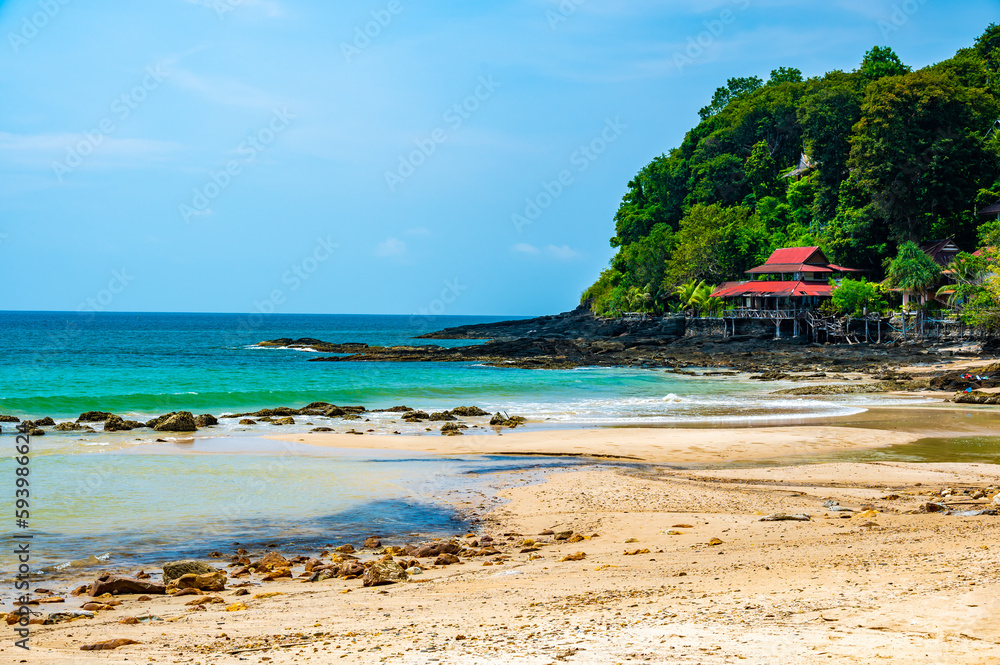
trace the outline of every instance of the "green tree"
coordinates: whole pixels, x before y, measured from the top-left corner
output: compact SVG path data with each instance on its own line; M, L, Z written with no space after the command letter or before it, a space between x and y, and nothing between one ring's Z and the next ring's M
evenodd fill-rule
M860 72L865 79L872 81L885 77L898 76L908 73L911 69L903 63L897 54L889 47L882 47L876 46L866 53L860 67Z
M940 266L924 252L913 242L905 242L900 246L897 254L888 267L886 278L884 282L885 286L902 291L905 305L910 296L920 294L933 285L940 275Z
M856 317L862 317L866 312L883 312L888 307L879 285L871 283L865 279L859 280L845 279L832 290L832 303L837 312L844 314L849 314Z
M793 68L780 67L771 71L769 79L767 83L768 86L777 85L788 82L797 83L802 82L803 78L801 70Z
M747 95L762 87L764 83L759 77L751 76L751 77L728 78L726 86L717 88L710 104L699 111L699 115L703 120L722 111L731 101Z
M703 280L707 283L716 284L724 281L743 277L746 270L763 262L771 251L768 235L765 227L749 208L740 206L726 208L716 204L703 206L699 204L692 207L682 221L676 237L674 250L668 260L664 283L665 290L690 279Z
M777 166L771 155L770 149L766 141L756 143L744 167L745 175L755 199L759 200L776 192L778 188L777 178Z

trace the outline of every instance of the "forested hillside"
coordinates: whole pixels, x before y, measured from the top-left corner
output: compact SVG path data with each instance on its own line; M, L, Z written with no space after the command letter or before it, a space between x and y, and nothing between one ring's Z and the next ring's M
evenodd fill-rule
M951 237L964 251L973 252L998 222L976 212L1000 199L1000 26L993 24L971 45L947 60L913 72L889 47L873 47L854 71L832 71L821 77L805 79L797 68L779 68L766 81L757 77L730 79L700 112L701 120L678 147L653 159L630 181L616 216L612 246L619 249L611 264L582 296L600 314L669 309L677 287L694 279L711 285L742 278L744 270L764 262L774 248L818 244L834 263L870 270L870 278L881 279L901 244Z

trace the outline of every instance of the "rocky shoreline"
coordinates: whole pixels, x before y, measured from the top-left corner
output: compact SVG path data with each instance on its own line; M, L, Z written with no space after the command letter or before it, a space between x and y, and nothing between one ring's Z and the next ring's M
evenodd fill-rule
M686 329L683 317L653 317L646 319L600 319L582 306L570 312L531 319L455 327L419 336L427 340L485 340L484 344L455 347L433 345L370 346L362 343L331 343L311 338L283 338L261 342L258 346L301 349L331 355L308 359L313 362L462 362L531 369L566 369L586 366L671 368L718 367L753 373L792 371L845 371L875 374L918 363L943 363L962 357L973 359L992 356L997 350L996 345L986 341L981 352L957 352L946 344L923 342L889 345L838 345L807 343L801 339L774 340L772 334L723 336L708 334L693 334Z

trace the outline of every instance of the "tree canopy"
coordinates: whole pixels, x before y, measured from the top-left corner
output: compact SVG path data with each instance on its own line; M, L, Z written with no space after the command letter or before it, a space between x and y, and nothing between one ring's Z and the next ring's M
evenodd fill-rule
M654 158L630 180L615 217L615 232L610 243L619 250L608 269L584 294L596 311L607 314L622 311L622 305L640 304L648 311L663 311L677 301L674 288L693 280L711 285L744 278L743 271L762 262L778 247L819 245L833 262L866 270L873 283L882 280L902 245L950 238L969 253L980 247L979 228L984 221L975 211L1000 199L1000 129L989 133L1000 116L1000 26L993 24L970 46L949 59L913 72L889 47L876 46L866 53L856 69L807 78L794 66L774 69L766 80L755 75L730 78L714 95L680 145ZM646 297L629 300L630 289Z

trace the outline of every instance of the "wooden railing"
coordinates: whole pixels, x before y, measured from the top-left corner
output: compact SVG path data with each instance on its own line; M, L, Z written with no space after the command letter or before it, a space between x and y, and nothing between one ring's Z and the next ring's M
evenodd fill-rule
M764 309L742 308L727 310L723 312L723 318L744 319L775 320L791 320L804 318L806 314L806 310L782 309L772 310Z

